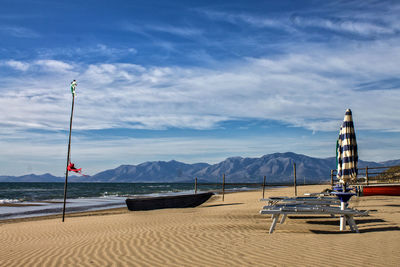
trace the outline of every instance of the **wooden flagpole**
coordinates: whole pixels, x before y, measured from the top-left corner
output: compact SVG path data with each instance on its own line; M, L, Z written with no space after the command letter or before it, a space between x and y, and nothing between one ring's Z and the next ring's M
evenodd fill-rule
M68 167L70 159L71 138L72 128L72 124L74 107L75 89L76 83L75 85L71 84L71 91L73 86L72 99L72 104L70 120L69 140L68 144L67 163L66 170L66 174L64 188L64 198L63 207L62 222L64 222L65 218L66 201L67 195L68 175Z
M294 174L294 186L295 196L297 196L297 188L296 173L296 163L293 163L293 166L294 170L293 168Z
M263 183L262 191L263 195L262 193L263 197L262 197L264 200L265 196L265 190L266 180L266 176L264 176Z

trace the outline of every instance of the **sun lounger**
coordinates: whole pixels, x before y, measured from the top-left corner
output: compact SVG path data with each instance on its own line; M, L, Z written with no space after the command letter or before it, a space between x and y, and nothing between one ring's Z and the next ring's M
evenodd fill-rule
M296 197L278 196L274 196L276 197L263 198L259 200L262 201L271 201L288 200L314 200L325 199L329 199L333 200L338 198L337 197L329 196L306 196Z
M285 207L308 207L312 208L329 207L340 207L336 204L338 203L326 202L319 202L315 203L305 202L299 202L295 201L297 202L287 202L277 203L273 205L267 205L263 206L263 209L273 209Z
M320 193L307 193L303 194L306 196L313 197L321 197L330 196L330 193L328 192L322 192Z
M273 197L265 199L261 199L261 201L267 201L269 206L271 206L279 204L293 204L312 205L331 206L336 205L340 205L340 201L338 198L334 197L295 197L291 198L287 197Z
M317 205L281 205L283 206L278 205L276 206L266 206L270 208L261 210L259 214L268 214L272 215L273 222L272 223L269 231L270 235L274 231L276 224L279 219L280 215L283 215L281 222L281 224L284 222L288 214L301 215L319 215L323 214L330 215L340 215L345 217L350 227L351 231L359 233L358 228L353 218L355 216L365 216L369 213L353 209L347 208L343 210L338 207L325 207Z

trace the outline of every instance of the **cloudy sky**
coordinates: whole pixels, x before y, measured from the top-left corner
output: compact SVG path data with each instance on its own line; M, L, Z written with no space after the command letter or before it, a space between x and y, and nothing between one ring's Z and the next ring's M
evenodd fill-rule
M176 160L188 163L201 162L215 163L232 156L257 157L270 153L290 151L316 157L331 157L335 155L335 143L346 108L352 108L361 160L381 161L400 158L400 1L299 1L236 1L232 0L194 1L179 0L163 1L147 0L123 1L90 0L84 1L68 0L0 0L0 175L14 175L51 173L62 177L65 171L71 103L70 82L75 78L78 82L72 138L72 161L90 175L123 164L138 164L145 161Z

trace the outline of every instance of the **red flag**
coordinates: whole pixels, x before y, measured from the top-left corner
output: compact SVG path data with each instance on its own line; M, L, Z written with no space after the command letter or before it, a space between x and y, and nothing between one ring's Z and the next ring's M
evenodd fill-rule
M87 176L89 175L82 174L82 168L77 169L74 165L74 163L70 162L67 168L68 171L71 171L82 175L83 176Z

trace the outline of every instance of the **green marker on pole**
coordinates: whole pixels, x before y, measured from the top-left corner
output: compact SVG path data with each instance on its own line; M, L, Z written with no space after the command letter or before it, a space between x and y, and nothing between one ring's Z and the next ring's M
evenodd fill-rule
M71 89L71 93L74 95L72 96L76 96L75 87L76 89L77 84L76 80L73 80L71 83L71 88L70 86Z

